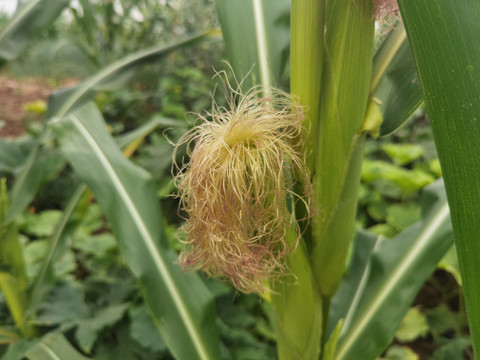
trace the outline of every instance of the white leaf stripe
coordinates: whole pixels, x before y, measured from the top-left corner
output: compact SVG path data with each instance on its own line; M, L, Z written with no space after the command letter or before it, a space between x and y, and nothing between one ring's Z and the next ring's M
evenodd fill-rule
M39 348L40 348L53 360L63 360L55 354L55 352L48 347L43 343L39 343Z
M123 201L129 213L146 244L155 264L171 295L186 328L201 359L209 360L208 353L187 307L183 300L168 268L159 253L152 236L149 232L133 201L120 180L118 175L109 160L88 130L87 130L78 117L71 115L70 118L75 127L78 129L97 157L103 167L108 174L117 192Z

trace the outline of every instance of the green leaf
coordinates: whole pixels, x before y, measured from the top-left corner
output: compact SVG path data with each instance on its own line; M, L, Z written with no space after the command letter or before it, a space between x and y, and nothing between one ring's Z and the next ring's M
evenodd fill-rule
M120 321L128 307L130 303L124 303L103 308L91 317L80 321L76 331L75 336L81 349L89 354L97 338L99 332L106 327L111 326Z
M420 207L416 204L407 204L405 205L395 204L387 207L387 223L395 229L395 230L400 231L404 230L414 223L420 219L421 211Z
M116 242L115 238L112 234L108 233L105 233L97 235L76 235L73 240L72 247L99 258L105 256L108 252L116 247Z
M83 288L76 284L66 283L62 283L53 289L48 298L48 302L42 304L39 309L39 313L36 319L36 322L41 325L48 326L70 324L75 323L79 319L87 318L90 314L90 312L85 302L85 296Z
M42 340L24 354L30 360L57 360L61 359L78 360L87 360L88 358L80 354L65 338L62 334L56 333L51 333L42 338Z
M411 170L405 169L380 160L373 161L365 159L362 164L362 179L367 182L372 182L378 179L385 179L402 189L404 192L409 193L413 192L422 188L433 182L435 178L427 172L419 168Z
M379 236L382 236L387 238L391 238L395 236L398 232L391 226L387 224L377 224L368 228L368 231Z
M453 339L449 339L443 346L436 350L432 356L431 356L430 360L445 360L460 359L464 359L464 352L471 344L471 340L466 337L458 337Z
M9 346L7 352L2 356L2 360L20 360L24 359L24 355L28 350L36 345L40 340L39 338L32 339L24 338L20 340Z
M249 75L244 82L244 90L248 90L254 85L274 86L279 87L281 83L281 76L287 63L289 40L289 20L290 2L286 0L266 0L240 1L216 0L217 13L222 27L223 36L229 57L236 76L239 81Z
M386 143L381 146L383 151L385 151L395 164L400 165L406 165L418 159L423 156L424 150L422 146L415 144L402 144Z
M420 360L419 355L418 355L410 349L407 347L395 345L391 347L390 347L386 353L385 357L382 357L381 360Z
M409 309L407 313L400 323L399 327L395 333L395 338L399 341L403 343L412 341L418 338L427 335L429 331L429 327L428 325L426 316L422 313L420 311L418 307L414 307Z
M443 303L434 308L425 310L426 315L430 330L433 336L437 338L448 331L452 331L456 333L462 333L467 325L467 320L462 313L450 310L447 304Z
M351 306L345 318L344 330L339 341L335 359L357 359L360 353L364 359L373 359L381 353L393 337L394 333L421 286L435 268L438 262L450 247L453 241L453 237L449 215L449 211L442 182L438 181L427 188L422 199L423 208L421 220L394 238L378 240L372 253L370 261L363 274L360 283L365 285L357 288L352 304L357 306Z
M41 269L46 259L50 260L49 263L53 268L45 271L47 272L53 270L53 274L55 278L60 278L65 277L68 273L72 272L77 268L76 263L75 256L72 251L66 251L52 259L49 253L50 247L48 240L38 240L30 243L25 247L25 261L27 265L27 274L30 279L35 277L36 275L41 274L46 270Z
M131 321L130 330L130 334L132 338L144 347L153 351L163 351L167 348L163 339L156 329L156 326L151 317L146 306L144 305L130 308L129 313Z
M478 181L480 177L480 144L479 140L480 128L480 39L477 35L480 31L480 2L476 0L455 1L451 0L438 1L422 0L399 0L399 5L416 65L425 99L425 104L432 127L449 201L457 251L463 282L467 312L476 355L480 354L480 261L480 207Z
M387 61L388 65L381 74L374 89L373 96L374 100L379 103L381 112L383 116L383 121L380 128L380 135L384 136L393 132L403 124L415 111L423 102L423 98L412 54L405 38L405 34L402 24L397 24L395 29L391 31L385 40L381 48L389 55ZM380 50L375 57L375 61L379 60ZM392 52L395 54L391 57Z
M62 212L58 210L47 210L42 212L31 214L27 213L20 219L18 224L20 230L24 233L38 237L47 237L52 235L55 229L55 227L62 215Z
M151 177L143 170L125 159L115 143L106 130L106 126L101 115L93 104L87 104L67 117L52 123L63 150L76 172L88 185L109 220L119 244L120 250L135 275L141 282L144 295L155 321L170 349L178 358L193 358L212 359L219 358L218 332L214 320L214 309L211 295L197 276L183 273L175 262L177 256L170 250L162 225L161 214Z
M17 57L33 38L41 34L42 30L49 26L59 16L61 12L70 2L70 0L32 0L27 2L17 10L13 17L4 27L0 32L0 60L11 60Z

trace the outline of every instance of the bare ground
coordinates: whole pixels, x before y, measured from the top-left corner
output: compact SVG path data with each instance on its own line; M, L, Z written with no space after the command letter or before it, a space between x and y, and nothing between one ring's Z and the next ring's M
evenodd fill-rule
M4 75L0 77L0 137L6 138L16 137L25 133L27 111L24 109L24 105L39 100L47 101L49 96L55 89L54 84L49 79L27 78L16 79ZM78 81L70 79L62 82L61 86L72 86Z

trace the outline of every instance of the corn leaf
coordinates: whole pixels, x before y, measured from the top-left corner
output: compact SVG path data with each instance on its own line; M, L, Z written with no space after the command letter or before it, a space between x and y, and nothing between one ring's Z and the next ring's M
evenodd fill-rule
M439 180L427 188L422 199L423 213L421 220L393 239L380 238L376 242L366 266L364 261L354 261L346 279L349 288L355 288L354 296L350 295L348 312L343 316L344 299L335 299L341 305L334 309L342 314L332 316L335 320L344 316L344 327L338 343L335 359L358 359L358 354L362 354L362 359L374 359L379 356L392 338L403 317L407 312L419 289L451 246L453 239L448 205L442 181ZM337 296L348 296L349 290L344 288ZM359 251L365 252L364 248L358 247ZM366 257L361 254L360 259Z
M290 37L289 26L290 0L241 0L237 1L225 0L216 0L217 11L221 25L222 31L230 61L238 80L245 78L251 70L250 76L244 81L244 89L248 89L254 85L274 86L281 87L281 77L287 63Z
M90 103L67 116L51 124L60 141L62 149L78 175L86 182L111 223L115 235L119 242L119 248L136 277L140 280L144 295L156 323L173 354L180 359L219 359L219 343L212 296L197 275L184 274L175 262L177 256L170 250L162 224L162 217L152 179L144 170L134 165L124 157L107 131L102 116L94 105Z
M422 0L400 0L399 5L417 68L425 100L426 109L430 119L444 178L447 192L463 284L467 313L476 355L480 352L480 257L480 193L478 185L480 174L480 41L478 35L480 31L480 2L476 0L455 1L451 0L436 1Z
M383 136L390 134L402 125L415 111L423 102L423 98L415 65L405 34L403 27L399 24L397 28L393 29L389 34L374 58L374 64L371 89L373 95L374 101L378 103L383 117L380 129L380 135Z
M61 12L70 2L70 0L31 0L19 8L16 12L13 17L4 27L0 32L0 67L2 63L1 60L12 60L18 56L28 44L32 38L40 34L42 30L52 23L59 16Z
M23 356L30 360L57 360L61 359L78 360L87 360L89 359L78 352L67 340L61 333L52 333L47 335L39 342L25 353Z

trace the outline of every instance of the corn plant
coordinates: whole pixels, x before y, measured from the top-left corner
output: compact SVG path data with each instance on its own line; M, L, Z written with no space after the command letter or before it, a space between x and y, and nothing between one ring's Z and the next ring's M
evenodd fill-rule
M181 165L176 181L188 219L185 227L187 247L178 261L189 270L203 269L206 273L229 281L241 291L257 293L273 305L279 359L375 359L385 349L419 289L453 242L454 234L460 260L474 350L479 351L480 327L477 257L480 252L478 246L477 163L478 51L478 39L469 35L478 33L479 1L398 0L403 21L395 24L380 46L375 47L375 15L379 20L398 11L395 1L347 0L268 0L236 1L216 0L217 9L232 69L239 82L226 82L229 95L227 108L217 108L183 138L191 161ZM76 87L50 96L46 128L17 176L8 198L2 190L0 208L2 244L0 254L7 270L1 270L0 283L21 336L37 336L33 312L46 287L48 270L59 239L84 187L74 194L51 244L51 249L33 289L25 289L21 255L15 235L15 218L33 198L43 178L38 159L55 137L61 152L93 194L108 218L125 260L140 283L146 303L173 356L180 359L220 359L220 346L212 297L198 275L185 273L177 266L177 256L168 246L150 174L127 160L106 129L102 115L90 100L94 91L108 85L146 60L153 60L181 46L191 45L211 38L205 34L180 42L135 53L110 65ZM441 180L431 185L423 195L421 220L389 241L354 227L364 138L386 135L400 127L424 100L431 120L443 170L448 200ZM59 358L82 358L60 334L50 334L25 354L31 359L44 358L43 347ZM289 89L278 90L284 83L289 58ZM448 202L452 212L452 229Z

